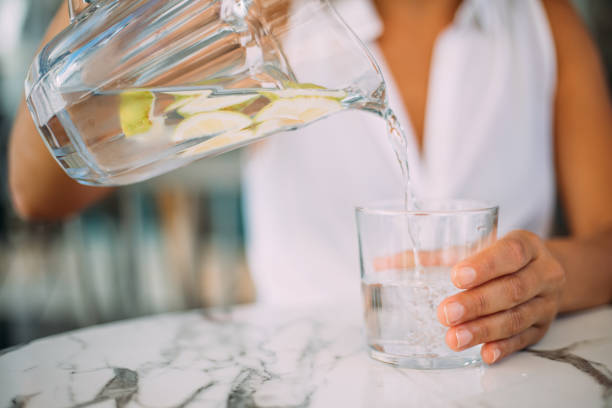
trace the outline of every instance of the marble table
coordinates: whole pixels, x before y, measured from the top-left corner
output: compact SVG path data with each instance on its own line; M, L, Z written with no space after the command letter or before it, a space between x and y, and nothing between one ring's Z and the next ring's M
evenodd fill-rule
M518 353L496 365L437 371L421 371L394 368L370 359L365 351L359 314L336 307L283 309L256 305L228 310L208 310L156 316L99 326L38 340L26 345L0 352L0 407L164 407L438 407L612 407L612 306L604 307L559 318L542 341L531 349Z

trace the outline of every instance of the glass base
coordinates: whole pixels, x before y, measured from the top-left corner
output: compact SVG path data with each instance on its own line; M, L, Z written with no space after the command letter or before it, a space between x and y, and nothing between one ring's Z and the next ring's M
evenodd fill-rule
M424 370L447 369L478 366L483 362L479 354L469 356L463 355L455 356L449 355L440 357L428 355L413 355L411 356L390 354L369 348L369 353L372 358L376 360L402 368L419 369Z

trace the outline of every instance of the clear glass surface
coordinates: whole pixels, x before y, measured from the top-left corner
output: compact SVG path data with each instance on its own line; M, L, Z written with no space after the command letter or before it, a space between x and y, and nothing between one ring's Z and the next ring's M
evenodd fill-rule
M383 79L377 66L364 46L325 0L71 0L71 25L46 45L35 59L26 80L26 100L42 136L53 155L70 176L82 183L107 185L132 183L163 173L201 158L234 149L276 132L295 129L344 109L352 108L379 111L386 101Z
M362 288L366 334L369 352L373 358L391 364L409 368L428 369L455 368L480 363L480 347L474 347L461 352L452 351L445 343L446 328L437 321L437 308L443 299L460 291L452 283L450 277L451 268L459 261L489 246L496 240L498 208L484 203L466 200L430 201L417 202L419 210L407 211L401 202L381 203L367 207L359 207L356 211L360 255Z

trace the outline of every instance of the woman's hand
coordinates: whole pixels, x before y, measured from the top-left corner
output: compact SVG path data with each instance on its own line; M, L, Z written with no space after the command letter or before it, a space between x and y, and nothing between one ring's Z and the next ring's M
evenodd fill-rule
M456 264L451 273L453 284L464 291L447 298L438 306L438 318L441 323L451 328L447 331L446 342L453 350L459 351L483 343L481 354L484 361L491 364L516 351L524 348L540 340L558 313L561 291L565 283L565 271L538 236L526 231L513 231L490 247Z

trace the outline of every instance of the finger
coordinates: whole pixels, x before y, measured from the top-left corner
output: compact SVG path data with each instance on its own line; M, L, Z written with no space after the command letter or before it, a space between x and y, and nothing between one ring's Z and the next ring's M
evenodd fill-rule
M484 316L510 309L525 302L541 293L545 286L541 271L545 263L536 261L516 273L498 278L477 287L458 293L443 300L437 310L438 321L447 326L452 326Z
M529 301L514 308L462 324L449 329L446 335L446 341L449 347L455 350L462 350L473 346L479 344L492 342L510 338L526 330L531 326L548 324L553 318L555 314L554 302L550 298L538 297Z
M519 270L524 267L537 257L539 250L539 238L533 233L526 231L513 231L490 247L456 264L452 269L451 276L454 285L461 289L467 289L475 287L490 280Z
M543 326L533 326L518 334L510 338L490 343L484 344L481 350L481 355L484 362L488 364L492 364L515 352L523 349L538 342L544 335L548 329L549 325L545 325Z

